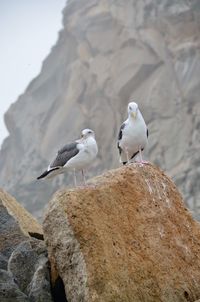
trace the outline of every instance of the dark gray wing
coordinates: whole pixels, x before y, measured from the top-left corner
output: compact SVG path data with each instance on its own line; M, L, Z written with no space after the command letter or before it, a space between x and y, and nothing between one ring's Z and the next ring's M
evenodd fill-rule
M149 134L148 127L147 129L147 133L146 131L147 137L148 139Z
M126 124L125 122L121 125L118 135L118 141L117 146L119 150L120 155L122 150L121 147L120 149L119 142L122 138L122 132Z
M125 122L121 125L120 130L118 136L118 141L121 140L122 136L122 131L124 128L126 124L125 123Z
M59 150L55 159L50 165L50 168L58 167L62 167L63 166L73 157L78 154L79 150L77 147L78 143L76 142L74 142L66 145Z

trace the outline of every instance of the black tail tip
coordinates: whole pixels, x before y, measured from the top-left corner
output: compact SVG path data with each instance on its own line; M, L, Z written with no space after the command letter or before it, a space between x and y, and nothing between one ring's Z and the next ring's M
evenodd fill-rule
M47 170L44 172L38 177L37 178L38 180L44 178L53 171L59 169L59 167L54 167L56 168L52 168L49 170Z
M41 179L48 175L50 172L51 171L45 171L45 172L41 174L41 175L37 177L37 180Z

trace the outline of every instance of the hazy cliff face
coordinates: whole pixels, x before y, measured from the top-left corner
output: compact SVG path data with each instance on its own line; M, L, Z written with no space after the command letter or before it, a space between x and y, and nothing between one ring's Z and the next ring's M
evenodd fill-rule
M137 101L148 125L150 136L149 135L148 159L159 165L172 176L185 196L185 199L192 210L197 208L200 197L199 179L200 175L199 165L200 161L199 155L200 141L199 131L200 103L200 6L199 1L130 1L94 0L82 1L70 0L63 13L63 21L64 27L59 36L58 41L45 61L38 77L31 82L26 91L10 108L6 114L5 119L10 135L4 142L0 155L0 184L25 204L33 212L38 213L44 206L53 192L64 185L72 183L71 173L66 177L59 177L52 181L36 182L35 178L47 165L54 155L58 147L79 136L81 129L88 127L94 129L99 145L99 155L88 175L95 175L104 170L118 166L118 156L116 146L116 137L121 122L125 119L127 104L130 99Z

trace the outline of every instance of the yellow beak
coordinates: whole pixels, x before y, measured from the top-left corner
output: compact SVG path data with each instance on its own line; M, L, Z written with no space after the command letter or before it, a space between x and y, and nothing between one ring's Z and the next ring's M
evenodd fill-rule
M131 112L131 117L135 119L136 117L136 112Z

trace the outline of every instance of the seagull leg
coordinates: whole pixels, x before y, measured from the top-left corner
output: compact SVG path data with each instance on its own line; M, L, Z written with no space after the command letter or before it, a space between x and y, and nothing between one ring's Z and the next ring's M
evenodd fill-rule
M83 169L81 170L83 179L84 186L86 186L86 181L84 171Z
M139 149L139 153L140 159L140 165L143 166L142 152L140 147Z
M148 164L148 162L143 160L142 155L142 151L140 147L139 149L140 163L142 167L144 163L145 164Z
M73 170L74 174L74 186L76 187L77 186L76 175L76 170L75 169Z
M129 148L125 147L125 151L127 159L127 164L131 163L130 162L129 156L128 149Z

